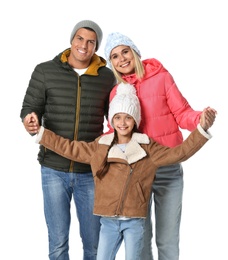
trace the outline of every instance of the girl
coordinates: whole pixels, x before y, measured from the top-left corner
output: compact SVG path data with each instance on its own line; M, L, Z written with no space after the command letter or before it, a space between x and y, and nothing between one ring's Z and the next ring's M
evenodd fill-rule
M101 225L97 257L97 260L114 260L123 239L125 243L125 260L139 260L141 256L141 251L143 246L145 219L146 219L152 184L155 176L156 169L161 166L179 163L186 160L198 151L207 141L212 136L206 131L213 123L216 111L210 108L206 108L202 115L201 121L196 130L192 132L184 143L174 148L165 147L159 144L145 134L141 134L137 130L140 124L141 119L140 104L134 87L128 84L119 84L116 95L110 103L109 114L109 123L114 129L113 133L100 136L94 141L89 143L82 141L71 141L57 135L51 131L41 127L36 141L47 148L46 153L51 150L69 159L83 163L90 164L93 172L95 187L94 214L101 217Z

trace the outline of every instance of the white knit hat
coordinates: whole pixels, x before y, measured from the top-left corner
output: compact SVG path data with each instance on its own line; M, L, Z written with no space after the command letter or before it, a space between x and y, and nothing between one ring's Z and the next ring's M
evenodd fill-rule
M117 88L116 94L110 103L109 108L109 115L108 117L110 125L113 127L112 118L113 120L114 115L118 113L126 113L133 117L136 123L138 129L141 119L141 109L139 100L136 94L136 90L134 86L130 84L128 84L120 83Z
M110 60L110 56L112 49L113 49L118 46L122 45L131 47L139 56L140 58L141 56L141 54L139 50L132 40L128 37L118 32L114 32L108 35L104 51L105 55L105 57L109 66L111 67Z
M96 33L97 39L96 51L98 50L101 44L102 38L103 38L103 34L101 29L98 24L90 20L83 20L79 22L74 26L74 27L71 34L70 39L70 43L72 43L72 41L77 31L81 28L85 28L87 27L91 29Z

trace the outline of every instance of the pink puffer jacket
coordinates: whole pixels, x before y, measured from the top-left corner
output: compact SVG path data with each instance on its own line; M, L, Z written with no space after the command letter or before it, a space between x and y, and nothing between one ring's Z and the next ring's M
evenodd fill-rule
M145 133L159 143L166 146L173 147L183 142L183 135L179 128L185 129L190 131L194 130L199 122L201 111L194 111L178 89L171 74L168 72L158 60L151 58L143 61L144 66L146 73L142 80L138 80L135 74L124 76L123 77L127 82L135 86L141 105L141 109L142 119L139 130L143 133ZM117 84L112 90L110 94L110 102L116 93ZM111 126L108 124L111 133Z

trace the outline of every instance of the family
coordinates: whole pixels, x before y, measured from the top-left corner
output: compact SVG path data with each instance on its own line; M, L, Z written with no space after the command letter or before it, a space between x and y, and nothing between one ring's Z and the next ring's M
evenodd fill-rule
M76 215L79 221L80 235L83 246L83 260L114 260L123 240L125 247L125 260L153 260L152 237L155 237L158 253L158 260L179 260L179 240L183 187L183 171L181 163L195 154L212 137L208 130L213 124L217 113L215 109L208 107L196 112L181 93L169 71L157 59L151 58L141 61L141 54L137 46L129 37L118 32L114 32L108 35L104 50L105 58L95 54L102 42L103 34L99 25L92 20L82 20L75 25L70 36L70 48L63 51L51 60L38 64L33 71L22 105L20 116L27 132L32 135L36 135L36 142L40 144L38 159L41 169L44 211L48 232L50 260L69 260L69 236L71 217L71 202L73 197L76 208ZM190 130L190 135L184 140L180 128ZM156 235L152 229L152 218L151 214L155 215ZM104 133L104 118L107 119L109 130ZM151 211L154 202L155 212Z

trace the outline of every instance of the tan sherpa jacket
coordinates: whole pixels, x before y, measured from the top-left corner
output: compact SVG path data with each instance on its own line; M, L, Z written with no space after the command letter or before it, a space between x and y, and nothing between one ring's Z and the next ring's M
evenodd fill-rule
M207 133L198 125L197 129L191 133L187 139L180 145L174 148L165 147L160 145L144 134L134 133L130 142L126 146L124 154L116 144L111 148L108 154L108 161L110 165L109 169L105 177L101 180L96 177L96 172L103 166L103 162L114 136L113 133L101 136L94 141L89 143L68 140L55 134L47 129L41 128L39 135L37 137L37 142L51 150L71 160L73 160L91 165L95 183L95 191L94 214L102 216L120 216L140 218L145 218L147 215L148 204L150 199L151 189L157 167L183 162L194 154L207 142L211 135Z

